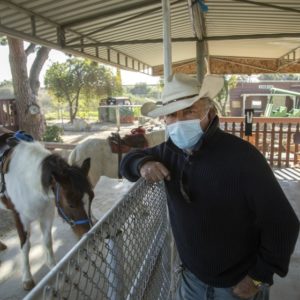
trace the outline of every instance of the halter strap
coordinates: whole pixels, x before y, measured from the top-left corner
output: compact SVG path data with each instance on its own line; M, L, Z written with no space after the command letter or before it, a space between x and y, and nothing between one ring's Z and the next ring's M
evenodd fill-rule
M57 209L58 213L63 219L64 220L71 226L87 224L91 224L91 221L88 219L74 220L68 217L64 212L62 208L59 203L59 196L60 186L57 182L56 184L55 193L55 202Z

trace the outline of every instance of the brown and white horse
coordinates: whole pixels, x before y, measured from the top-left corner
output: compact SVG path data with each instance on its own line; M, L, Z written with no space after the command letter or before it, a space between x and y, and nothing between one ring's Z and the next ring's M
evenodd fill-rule
M47 264L50 268L55 265L55 261L52 246L52 239L51 230L56 206L59 215L68 223L79 238L90 229L91 225L90 212L91 202L94 196L92 188L87 176L90 166L90 159L87 159L83 162L81 167L71 166L63 159L59 156L50 152L37 142L24 142L22 141L12 149L7 158L9 162L7 170L2 176L2 181L5 185L1 199L5 207L12 210L20 240L23 259L23 269L22 280L24 289L29 290L33 288L34 284L33 278L30 269L29 259L30 241L30 223L39 219L40 227L42 232Z

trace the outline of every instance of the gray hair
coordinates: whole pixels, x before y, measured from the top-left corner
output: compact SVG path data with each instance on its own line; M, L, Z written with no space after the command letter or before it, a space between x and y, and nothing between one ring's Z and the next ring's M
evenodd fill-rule
M212 109L217 115L218 113L218 109L216 104L215 101L214 102L211 98L207 97L202 97L204 98L201 98L197 101L205 101L206 103L207 109Z

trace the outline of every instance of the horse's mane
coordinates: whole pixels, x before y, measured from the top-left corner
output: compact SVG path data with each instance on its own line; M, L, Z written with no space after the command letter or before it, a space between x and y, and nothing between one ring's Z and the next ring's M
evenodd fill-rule
M56 154L51 154L44 158L42 162L42 178L41 178L43 189L48 190L52 183L54 178L60 184L67 184L75 191L79 191L83 193L91 189L91 185L87 177L79 166L71 166L60 156Z

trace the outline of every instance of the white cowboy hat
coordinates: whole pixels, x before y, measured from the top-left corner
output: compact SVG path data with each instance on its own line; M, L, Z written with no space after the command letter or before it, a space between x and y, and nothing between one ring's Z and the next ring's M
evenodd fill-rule
M171 76L165 85L161 100L161 105L154 104L153 102L147 102L142 106L141 111L144 116L157 117L170 114L188 107L192 105L201 98L208 97L212 99L217 96L222 89L224 85L224 80L223 76L215 75L205 75L201 88L197 80L185 74L181 73L176 73Z

